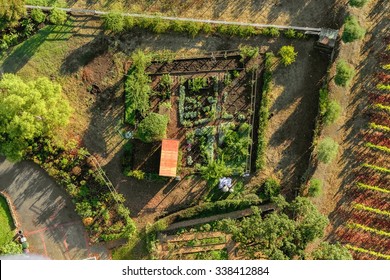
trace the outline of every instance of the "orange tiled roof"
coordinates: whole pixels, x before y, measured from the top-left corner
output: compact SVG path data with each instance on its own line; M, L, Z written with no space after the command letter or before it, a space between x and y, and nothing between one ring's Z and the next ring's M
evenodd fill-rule
M179 144L179 140L164 139L162 142L161 156L160 163L160 168L159 175L162 176L172 177L176 177L177 168L178 156Z

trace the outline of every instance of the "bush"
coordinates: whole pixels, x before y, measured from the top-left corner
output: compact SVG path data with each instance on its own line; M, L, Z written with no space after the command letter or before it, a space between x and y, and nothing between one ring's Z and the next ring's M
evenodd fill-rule
M360 8L364 6L368 1L369 0L349 0L349 5L353 7L357 7Z
M347 86L352 78L355 74L355 72L353 68L343 60L341 60L337 63L336 68L335 83L340 86Z
M333 100L334 101L330 101L327 107L326 114L325 112L324 119L324 123L327 125L334 123L339 117L341 113L341 109L342 110L340 105L337 101Z
M44 12L42 10L38 9L33 9L31 12L31 17L35 22L40 23L44 22L46 18L46 16Z
M53 9L52 9L49 17L49 21L53 24L58 25L62 25L66 22L67 18L67 15L65 11L55 8Z
M312 179L311 179L309 184L308 195L311 197L316 197L320 195L322 191L323 182L319 179L314 178Z
M104 29L115 32L120 32L124 30L125 26L125 22L124 17L119 13L115 12L111 12L102 16L103 20L103 25ZM127 19L126 24L126 28L130 28L132 27L131 23Z
M241 59L243 61L247 59L247 58L250 59L255 58L258 56L259 52L259 48L257 47L253 47L245 45L239 47Z
M365 29L360 26L356 17L352 16L348 16L345 20L344 25L344 30L342 35L342 39L345 43L352 42L356 40L361 39L364 37L365 33Z
M159 141L166 137L166 131L168 122L168 118L165 116L155 113L151 113L141 121L138 127L137 136L141 141L148 143L155 141Z
M328 137L323 140L323 141L319 143L318 147L318 151L317 155L319 160L324 163L329 163L337 156L338 150L339 145L332 139Z
M294 47L290 45L290 46L282 46L278 53L281 57L281 58L283 65L287 66L295 62L297 55L297 51L296 53Z
M278 196L280 192L280 185L278 181L273 178L269 178L264 182L263 187L264 192L265 196L264 198L267 200L269 200L274 197Z
M93 210L92 212L92 207L90 203L86 201L84 201L75 204L76 211L82 218L93 217L94 215Z
M128 172L124 174L129 177L132 177L138 180L144 180L145 176L145 173L143 171L139 170L131 170L133 171L128 171Z

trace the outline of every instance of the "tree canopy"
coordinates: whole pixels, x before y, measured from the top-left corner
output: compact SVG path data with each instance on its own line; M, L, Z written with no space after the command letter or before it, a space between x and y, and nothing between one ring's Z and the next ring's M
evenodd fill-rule
M17 25L18 21L25 15L26 11L25 6L24 8L25 1L23 0L0 0L0 7L2 7L0 10L0 30L5 27L4 26L4 25L13 26Z
M149 143L155 141L159 141L163 139L166 135L166 132L168 121L167 117L156 113L151 113L143 119L139 124L137 134L140 139L145 142Z
M327 164L334 160L335 157L337 156L338 150L339 145L332 139L328 137L319 143L318 148L318 159L322 162Z
M34 139L44 136L51 136L54 130L59 127L67 124L70 116L70 108L67 100L62 97L60 85L51 81L46 78L39 78L33 81L25 82L19 77L13 74L4 74L0 82L0 98L2 101L0 104L0 152L12 160L20 160L23 156L25 150Z

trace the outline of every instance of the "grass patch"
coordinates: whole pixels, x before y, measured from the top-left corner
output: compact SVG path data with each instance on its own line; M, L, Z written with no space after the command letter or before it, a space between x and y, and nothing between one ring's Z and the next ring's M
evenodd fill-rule
M5 198L2 196L0 196L0 247L1 247L10 242L14 235L14 231L13 233L14 226L12 221L12 217L7 203Z
M4 72L17 73L30 79L42 76L58 75L61 67L62 61L68 50L68 40L72 35L74 26L72 20L68 20L65 25L57 26L50 25L45 27L38 31L35 35L13 48L11 52L4 55L0 59Z

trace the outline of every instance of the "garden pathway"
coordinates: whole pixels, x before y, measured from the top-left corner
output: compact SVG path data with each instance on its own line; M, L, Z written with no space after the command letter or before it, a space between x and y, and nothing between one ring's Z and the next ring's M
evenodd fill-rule
M0 190L6 193L9 197L21 228L24 231L30 245L30 253L37 254L52 259L60 260L63 259L84 259L88 258L109 259L110 257L109 251L103 245L98 245L90 246L88 237L81 220L74 210L74 205L64 190L43 170L37 165L32 162L26 161L15 163L11 163L0 156Z

